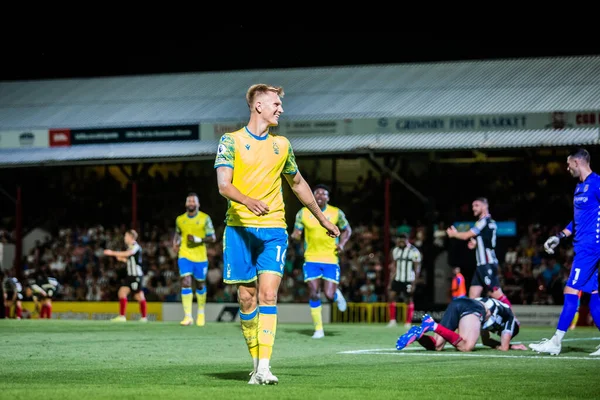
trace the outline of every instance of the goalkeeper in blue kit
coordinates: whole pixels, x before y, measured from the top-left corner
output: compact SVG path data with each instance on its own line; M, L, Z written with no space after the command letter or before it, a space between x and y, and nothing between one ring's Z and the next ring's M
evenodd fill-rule
M556 331L551 339L544 339L540 342L528 345L531 349L539 353L548 353L557 356L561 351L561 342L573 319L578 310L579 291L591 293L589 305L590 312L596 325L600 330L600 298L598 294L598 265L600 261L600 176L591 170L590 163L590 154L584 149L579 149L567 157L567 168L571 175L579 180L576 186L574 196L574 218L563 230L556 235L548 238L544 245L546 252L552 255L562 239L572 236L575 255L569 277L564 290L564 305L559 318ZM600 356L600 345L599 349L590 354L594 356Z

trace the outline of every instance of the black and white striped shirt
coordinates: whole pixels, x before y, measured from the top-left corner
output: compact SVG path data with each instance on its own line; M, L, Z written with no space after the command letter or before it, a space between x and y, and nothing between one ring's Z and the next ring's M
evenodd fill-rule
M136 277L143 276L142 263L142 249L136 241L128 249L134 252L127 259L127 275Z
M421 263L421 254L417 248L408 243L404 248L396 246L392 251L392 255L395 265L395 272L394 281L409 283L415 281L415 263Z
M489 214L480 218L472 229L470 230L477 235L476 238L477 245L475 249L477 265L498 264L498 260L495 253L497 229L496 223Z
M508 333L512 336L514 335L515 329L519 322L508 305L496 299L490 298L480 298L482 297L474 299L484 303L486 307L490 312L490 316L489 319L485 320L482 325L482 329L501 335L504 333Z

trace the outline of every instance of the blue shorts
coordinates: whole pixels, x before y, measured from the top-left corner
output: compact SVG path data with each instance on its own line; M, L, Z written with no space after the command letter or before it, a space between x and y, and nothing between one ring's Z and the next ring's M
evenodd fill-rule
M574 257L569 277L566 286L588 293L594 292L598 290L598 264L600 261L600 253L580 251L576 251Z
M325 263L309 262L305 262L303 267L304 275L304 281L307 282L312 280L321 278L339 284L340 274L340 269L339 264Z
M200 262L194 262L189 260L185 258L178 258L178 264L181 277L191 275L198 281L205 281L208 267L208 261Z
M270 273L283 276L288 240L288 234L286 228L263 228L228 226L224 229L223 242L224 264L223 282L229 284L254 282L261 273Z

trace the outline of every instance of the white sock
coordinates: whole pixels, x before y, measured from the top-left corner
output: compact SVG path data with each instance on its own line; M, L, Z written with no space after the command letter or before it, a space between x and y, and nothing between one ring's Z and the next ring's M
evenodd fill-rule
M268 359L259 359L257 369L267 368L268 370L269 366L270 360Z
M255 371L256 371L256 370L258 366L258 358L253 358L253 367Z
M553 341L557 344L560 344L565 335L566 332L565 331L557 330L556 331L553 338L556 339Z

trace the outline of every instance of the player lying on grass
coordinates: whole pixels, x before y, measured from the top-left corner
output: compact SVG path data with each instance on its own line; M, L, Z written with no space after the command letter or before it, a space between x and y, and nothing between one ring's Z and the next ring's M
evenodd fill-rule
M519 332L519 322L508 305L493 298L480 297L475 299L467 298L458 298L451 301L444 314L440 323L436 323L432 317L426 314L423 318L421 326L415 326L398 338L396 346L397 350L401 350L415 341L428 350L442 351L447 341L458 350L464 352L473 351L480 336L483 344L492 348L503 351L514 350L528 350L523 344L511 344L510 342ZM500 336L500 342L490 337L490 331ZM425 332L434 332L434 335L425 335Z

